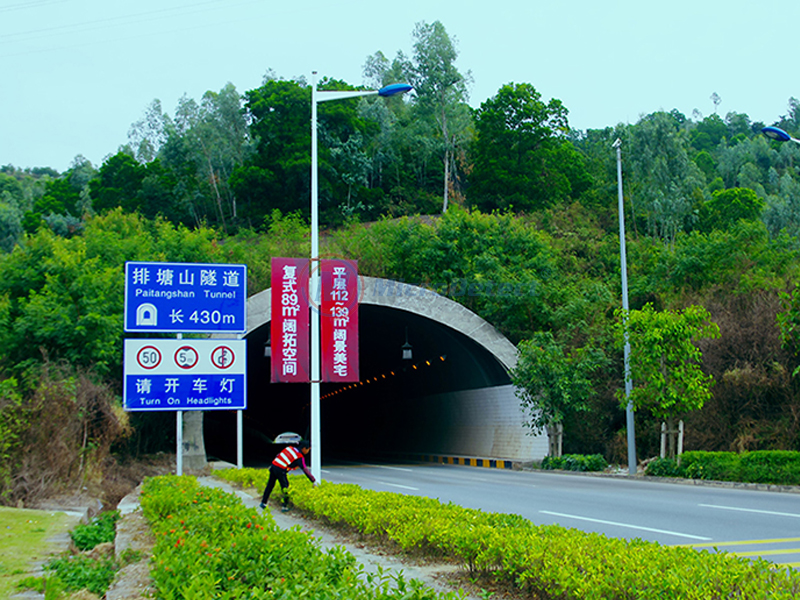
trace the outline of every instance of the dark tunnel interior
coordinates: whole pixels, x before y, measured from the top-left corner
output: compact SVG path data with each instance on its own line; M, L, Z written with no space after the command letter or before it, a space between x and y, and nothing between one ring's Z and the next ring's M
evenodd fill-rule
M436 394L508 384L510 380L505 369L492 354L467 336L433 320L401 310L363 303L359 308L359 346L360 382L356 384L321 384L320 417L323 463L341 459L362 460L389 455L399 450L401 441L413 424L396 418L403 403ZM264 347L268 340L269 322L247 335L247 408L243 414L243 456L245 466L261 466L271 460L276 451L270 440L282 432L293 431L307 437L310 431L310 384L270 383L270 358L265 357ZM208 459L236 463L236 413L232 411L206 411L204 415L204 437ZM403 361L402 349L406 341L411 345L412 359ZM428 451L421 447L418 452Z

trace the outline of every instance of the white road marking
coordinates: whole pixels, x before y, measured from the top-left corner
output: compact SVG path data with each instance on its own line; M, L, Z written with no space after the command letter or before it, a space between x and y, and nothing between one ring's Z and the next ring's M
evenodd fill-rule
M800 514L788 513L755 509L751 509L707 504L699 504L698 506L717 509L764 514L775 516L783 516L795 518L800 518Z
M561 517L585 521L614 526L664 534L692 539L709 541L713 538L698 536L671 531L645 527L628 524L585 517L547 511L538 511L541 513Z
M415 491L419 491L419 488L413 487L397 484L387 483L389 482L377 481L382 485L383 485L400 488L403 489Z
M388 466L384 465L371 465L377 468L381 468L386 469L399 471L406 472L413 472L413 469Z

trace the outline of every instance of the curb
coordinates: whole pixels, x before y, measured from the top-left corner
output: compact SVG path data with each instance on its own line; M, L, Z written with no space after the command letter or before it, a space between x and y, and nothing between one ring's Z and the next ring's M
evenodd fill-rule
M399 459L422 462L430 462L438 464L444 464L465 466L487 468L493 468L513 470L523 470L528 463L515 459L491 458L447 454L429 453L401 453L391 455L391 459Z
M800 494L800 486L738 482L694 479L671 477L658 477L643 475L631 475L623 473L589 472L572 471L549 469L527 469L523 470L546 474L557 474L577 476L622 479L633 481L657 483L667 483L677 485L739 489L758 491Z

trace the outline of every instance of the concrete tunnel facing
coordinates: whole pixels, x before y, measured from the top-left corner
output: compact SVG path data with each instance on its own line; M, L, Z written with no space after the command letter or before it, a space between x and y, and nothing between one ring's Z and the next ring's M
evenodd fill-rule
M321 432L323 461L385 459L424 455L444 455L522 461L540 460L547 452L546 436L531 436L507 371L516 363L516 348L487 322L459 304L432 291L407 284L376 278L360 277L359 332L360 384L321 384ZM271 290L267 289L248 299L247 347L248 407L243 415L245 467L268 463L275 451L270 441L283 431L295 431L308 436L310 389L309 384L270 383L270 359L264 356L271 315ZM207 457L236 463L236 416L232 411L205 411L202 429ZM402 348L406 341L412 345L413 359L403 361Z

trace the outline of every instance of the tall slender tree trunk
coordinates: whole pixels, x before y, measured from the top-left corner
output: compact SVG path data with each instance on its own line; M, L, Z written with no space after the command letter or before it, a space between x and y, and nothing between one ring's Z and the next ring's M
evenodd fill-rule
M446 149L444 159L444 179L443 202L443 206L442 213L444 214L447 210L448 206L449 192L449 161L450 163L449 151L450 150Z
M449 164L450 162L447 123L447 117L445 107L445 102L444 91L442 91L441 98L441 124L445 151L444 152L444 178L443 205L442 214L444 214L447 210L449 202Z

